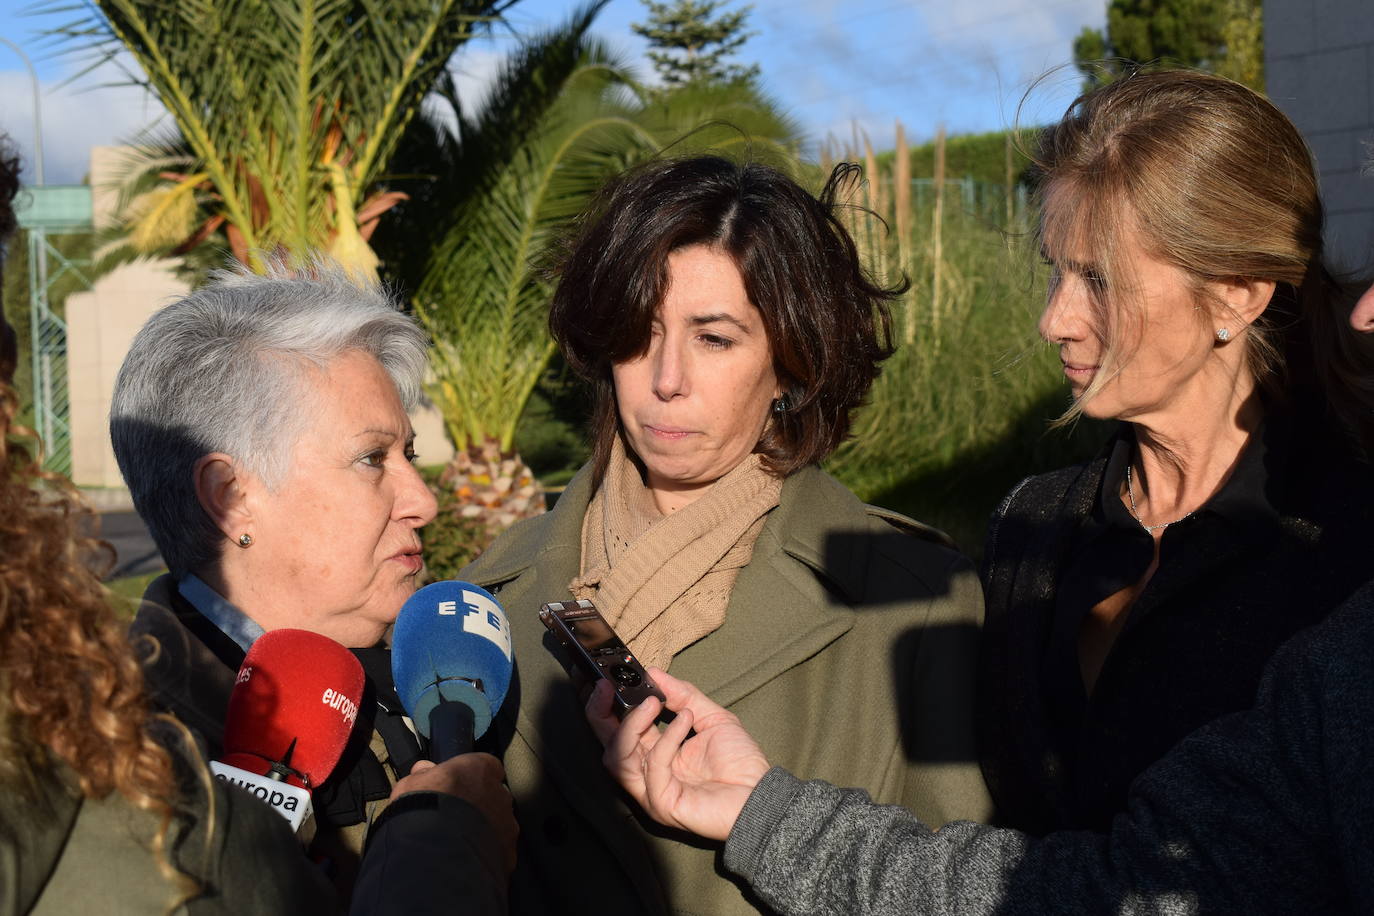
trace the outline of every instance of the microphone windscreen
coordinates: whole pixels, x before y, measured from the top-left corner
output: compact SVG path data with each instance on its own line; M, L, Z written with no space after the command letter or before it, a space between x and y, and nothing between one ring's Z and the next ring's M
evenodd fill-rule
M494 597L480 587L460 581L441 581L426 586L410 596L400 611L393 631L392 648L393 676L397 693L416 727L425 737L429 737L429 714L443 700L460 702L470 707L474 715L473 735L478 738L485 732L507 692L512 674L512 644L507 619Z
M222 762L259 774L265 774L273 763L284 763L305 778L290 777L286 781L313 790L328 778L340 759L356 721L364 690L364 674L360 662L350 651L324 635L297 629L276 629L262 635L252 645L239 672L226 715Z

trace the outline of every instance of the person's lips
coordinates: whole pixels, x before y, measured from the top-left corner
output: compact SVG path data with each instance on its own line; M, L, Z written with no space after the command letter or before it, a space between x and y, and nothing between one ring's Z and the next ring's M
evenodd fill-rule
M1072 362L1067 360L1061 360L1065 376L1072 381L1079 382L1086 382L1090 380L1099 367L1093 364Z
M694 430L679 427L662 425L644 424L645 431L655 438L665 441L677 441L688 437L694 434Z
M389 558L396 562L412 573L417 573L423 568L423 558L419 546L407 547Z

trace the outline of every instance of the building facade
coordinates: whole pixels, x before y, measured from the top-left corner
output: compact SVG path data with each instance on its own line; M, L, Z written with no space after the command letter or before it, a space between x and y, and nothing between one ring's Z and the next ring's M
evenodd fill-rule
M1331 265L1340 271L1367 274L1374 268L1374 176L1365 173L1374 151L1374 0L1263 0L1267 94L1296 124L1311 145L1319 171L1327 213L1326 244Z

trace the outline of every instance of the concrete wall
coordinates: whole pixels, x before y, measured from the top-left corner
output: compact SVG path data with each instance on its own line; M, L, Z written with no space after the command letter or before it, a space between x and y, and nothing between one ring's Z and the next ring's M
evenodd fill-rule
M101 277L90 291L67 297L69 390L72 437L73 481L83 488L124 488L109 442L108 416L115 378L136 333L157 309L188 291L188 286L175 276L168 261L145 261L120 267ZM122 149L115 147L97 147L91 151L94 221L98 229L110 224L117 196L110 186L110 176L118 170ZM453 453L438 412L431 407L417 411L411 416L416 432L416 448L425 464L447 463Z
M72 439L72 479L79 487L122 488L123 484L109 443L108 414L115 378L135 334L154 311L189 288L174 275L169 261L147 261L122 266L99 278L91 291L70 295L67 300L69 392ZM115 211L116 193L111 187L112 176L117 173L123 153L119 147L93 147L90 172L93 191L93 220L97 230L108 227Z
M1326 243L1331 262L1340 269L1366 271L1374 266L1374 178L1361 176L1361 168L1374 152L1374 34L1374 2L1370 0L1264 0L1266 85L1269 97L1294 121L1311 145L1319 168L1327 214Z

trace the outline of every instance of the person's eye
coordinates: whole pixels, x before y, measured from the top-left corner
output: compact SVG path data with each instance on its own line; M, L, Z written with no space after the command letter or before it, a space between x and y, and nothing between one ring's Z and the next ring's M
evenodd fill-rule
M709 349L714 350L726 350L734 345L734 341L730 339L716 334L705 333L700 335L698 339Z
M404 453L405 459L412 465L417 463L419 457L417 452L412 448L407 448Z
M364 465L371 468L379 469L384 466L386 457L386 451L379 449L365 454L358 460Z

